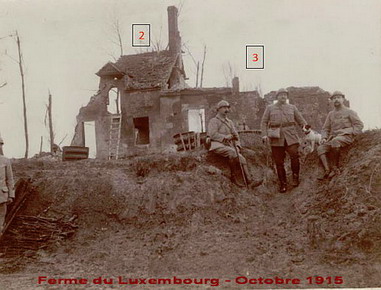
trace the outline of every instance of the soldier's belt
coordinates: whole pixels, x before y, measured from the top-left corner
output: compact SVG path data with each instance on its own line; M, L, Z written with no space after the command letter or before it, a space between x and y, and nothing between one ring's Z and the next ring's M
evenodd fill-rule
M277 125L271 125L270 123L269 127L272 128L277 128L290 127L296 125L296 123L294 122L289 122L285 123Z

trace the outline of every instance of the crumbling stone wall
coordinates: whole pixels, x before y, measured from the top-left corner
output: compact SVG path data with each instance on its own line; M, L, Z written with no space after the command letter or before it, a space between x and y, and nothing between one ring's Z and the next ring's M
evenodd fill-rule
M233 94L226 99L231 104L232 108L231 118L235 123L237 130L260 130L260 124L266 105L266 103L264 99L260 97L259 93L256 91L250 91L248 92L242 92Z
M121 157L125 156L164 152L174 147L173 135L189 131L188 118L188 111L192 109L205 109L205 127L207 128L210 119L216 115L216 107L218 102L223 99L228 101L231 105L231 112L230 116L238 130L256 130L260 128L260 122L266 106L274 102L276 91L272 91L261 98L257 91L239 92L239 87L227 88L189 88L174 90L149 89L143 90L127 91L123 89L123 79L101 77L100 90L98 94L92 97L88 105L80 109L80 113L77 117L77 125L72 145L84 146L84 139L83 122L95 120L97 144L97 158L108 158L109 132L111 114L107 111L108 93L111 88L116 87L121 91L120 102L122 118L121 137L119 154ZM290 103L297 106L307 121L315 130L320 131L328 113L333 107L329 100L330 93L317 87L306 87L300 88L288 87ZM142 117L149 117L149 144L140 145L136 143L136 131L133 119Z
M176 134L189 131L188 122L188 110L195 109L205 109L205 127L207 128L210 119L214 117L217 113L216 109L217 103L223 99L228 101L231 105L231 112L230 117L236 125L239 130L244 121L247 127L254 129L259 128L260 120L264 111L265 106L265 102L256 91L240 93L235 91L231 88L210 88L206 89L187 89L176 91L169 91L161 93L160 102L161 120L163 120L162 128L163 132L161 139L162 146L162 150L173 144L173 136Z
M160 113L160 89L155 89L157 90L127 91L122 92L121 99L122 124L121 131L121 141L122 155L133 155L150 152L151 153L160 152L161 144L160 138L161 140L162 123ZM139 118L142 117L149 117L149 144L143 145L139 145L135 144L135 133L134 118Z
M107 111L108 97L108 93L110 89L119 85L118 82L113 79L106 79L102 78L100 85L102 88L98 93L91 98L88 104L80 109L76 119L77 119L77 124L75 130L74 136L71 143L72 146L86 146L85 137L84 122L95 121L96 149L97 158L104 159L108 159L109 149L109 131L111 119L111 114Z

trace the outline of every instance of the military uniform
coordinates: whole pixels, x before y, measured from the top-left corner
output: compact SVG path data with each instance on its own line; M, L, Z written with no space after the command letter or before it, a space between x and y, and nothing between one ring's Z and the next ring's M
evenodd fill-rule
M227 118L223 118L216 116L209 121L208 128L208 134L211 139L211 146L209 150L224 157L231 159L237 158L237 153L234 147L233 141L224 141L229 134L235 136L238 141L236 141L236 145L240 146L239 140L239 136L235 128L234 124L231 120ZM246 165L246 159L239 153L240 160Z
M323 126L322 133L322 138L326 138L328 141L317 148L317 151L319 155L325 154L331 150L331 147L336 148L344 147L350 144L354 141L353 136L361 133L364 126L363 123L358 116L356 112L344 106L342 109L330 111Z
M239 136L232 121L225 116L229 112L230 106L226 100L221 100L217 105L217 115L209 121L208 128L208 134L211 140L210 151L227 158L231 170L232 180L235 183L239 186L255 187L261 184L263 180L261 180L254 182L251 177L246 160L243 155L239 153L239 149L240 145L239 140Z
M335 109L330 112L329 113L323 126L322 135L323 140L327 140L316 149L324 168L324 171L322 175L317 178L320 180L327 178L331 178L339 172L338 168L339 166L340 152L340 148L344 147L350 144L354 141L353 136L361 133L364 126L362 122L359 118L356 112L348 108L344 104L345 95L340 91L336 91L331 95L330 99L334 101ZM327 156L330 151L331 167L328 161Z
M294 185L296 186L299 182L299 173L300 169L299 156L299 138L296 129L296 125L302 126L307 124L307 123L295 105L289 104L277 103L266 107L261 123L262 136L268 136L268 129L280 129L280 138L269 138L272 151L272 155L277 169L278 178L280 182L281 192L286 191L286 173L284 167L284 161L286 152L290 155L291 163L291 167L293 174Z
M9 159L1 155L0 158L0 233L2 231L5 219L7 208L7 204L8 198L15 198L14 183L12 170L11 163Z
M307 123L295 105L287 104L282 104L276 103L267 107L264 113L261 124L262 135L267 137L268 128L280 128L280 138L270 138L270 145L277 147L281 146L284 147L285 145L290 146L294 144L299 144L299 140L295 125L299 124L302 126L307 124Z

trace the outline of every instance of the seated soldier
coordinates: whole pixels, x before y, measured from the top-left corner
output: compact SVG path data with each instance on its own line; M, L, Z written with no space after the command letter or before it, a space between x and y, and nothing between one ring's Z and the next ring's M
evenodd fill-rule
M230 106L228 102L222 99L217 105L217 115L209 121L208 128L208 134L211 139L211 146L209 150L217 154L228 158L232 176L232 181L239 186L243 186L250 185L250 187L255 187L261 184L263 180L256 182L252 182L245 157L240 152L240 147L239 136L232 121L226 117L230 111ZM243 183L239 181L242 179Z
M341 148L342 148L350 144L354 141L354 136L360 134L364 126L363 123L358 116L356 112L350 109L344 105L345 95L338 91L335 91L330 98L334 103L334 110L330 111L323 126L322 135L322 144L317 149L318 154L324 167L324 173L317 179L322 180L326 178L331 178L338 173L339 157ZM331 151L332 163L332 168L330 168L326 154Z

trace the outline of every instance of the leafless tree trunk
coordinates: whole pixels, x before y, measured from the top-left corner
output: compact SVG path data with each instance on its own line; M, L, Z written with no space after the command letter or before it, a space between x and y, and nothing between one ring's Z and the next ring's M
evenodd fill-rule
M118 43L120 50L120 56L124 55L123 54L123 46L121 34L120 29L119 20L116 20L114 24L115 31L118 39Z
M54 137L53 125L52 116L52 96L49 90L49 97L47 110L48 110L49 127L50 145L50 152L53 153Z
M203 80L204 70L204 66L206 55L206 45L204 45L204 51L202 65L201 72L200 87L203 87Z
M120 29L119 20L116 20L113 25L113 26L115 30L116 36L117 34L118 43L117 43L119 47L120 51L120 57L123 56L124 52L123 47L123 43ZM119 102L120 94L119 89L117 89L117 93L116 104L117 114L119 114Z
M157 40L156 38L154 39L152 44L153 46L153 51L158 51L158 52L164 49L162 42L162 26L161 24L160 29L159 37Z
M18 61L20 72L22 84L22 91L23 109L24 123L25 139L26 143L25 158L28 158L29 143L28 128L27 120L26 107L26 102L25 87L24 74L22 62L22 57L20 40L17 30L16 32L16 38L18 50L18 56L19 60Z
M199 76L198 78L199 74L199 62L197 62L197 66L196 79L196 89L198 86L198 82Z
M62 140L60 141L62 142L59 142L58 146L60 146L66 138L68 135L67 133Z
M42 151L43 141L43 136L41 136L40 143L40 148L39 153L41 156Z
M183 45L184 47L188 52L191 57L193 62L194 62L195 65L197 70L196 75L196 83L195 87L198 87L198 82L199 76L198 78L199 72L199 62L196 62L196 61L189 49L185 44L185 42Z
M222 68L223 70L224 78L225 76L226 87L230 87L231 85L232 79L236 76L235 71L232 66L232 65L230 62L230 61L225 64L224 64Z

